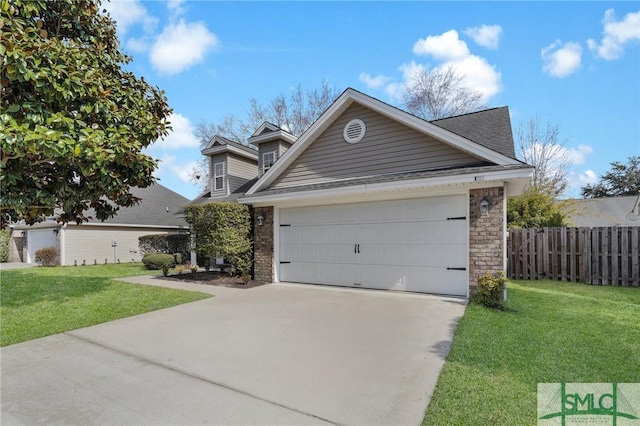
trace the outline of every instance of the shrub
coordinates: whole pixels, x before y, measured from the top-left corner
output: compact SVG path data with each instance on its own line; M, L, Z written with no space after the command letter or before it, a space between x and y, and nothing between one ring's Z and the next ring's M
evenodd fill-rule
M35 253L35 261L42 266L48 266L46 267L57 266L58 262L59 255L57 249L54 247L47 247L37 250Z
M175 259L173 255L166 253L151 253L153 254L148 254L143 257L142 261L146 268L150 270L162 270L164 276L167 276L169 269L175 266Z
M196 274L199 267L197 264L192 264L190 263L186 265L186 268L190 270L193 276L194 275Z
M183 263L183 257L181 253L174 253L173 255L175 264L178 265Z
M204 204L190 205L185 208L187 222L192 225L195 231L196 245L197 252L202 256L211 256L222 257L234 266L235 273L241 276L250 273L252 264L251 217L251 213L248 206L232 202L213 202Z
M185 265L179 264L177 264L174 269L175 269L180 276L185 269Z
M506 279L504 276L503 272L493 274L489 273L482 274L477 281L477 291L473 299L476 302L490 308L501 309L504 307L503 294L506 284Z
M138 238L140 251L142 254L163 253L180 253L183 259L189 257L190 247L190 236L187 234L156 234L152 235L145 235Z
M7 230L0 230L0 262L7 262L8 260L9 254L10 232Z

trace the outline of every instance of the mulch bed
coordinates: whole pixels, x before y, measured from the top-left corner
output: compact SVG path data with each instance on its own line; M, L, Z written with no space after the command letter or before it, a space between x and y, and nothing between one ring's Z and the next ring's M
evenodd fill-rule
M245 285L240 277L236 276L231 276L227 273L223 273L216 271L199 271L195 275L189 272L184 272L181 274L172 274L166 277L160 277L166 280L190 282L197 284L223 286L223 287L247 289L262 285L265 283L259 281L251 280Z

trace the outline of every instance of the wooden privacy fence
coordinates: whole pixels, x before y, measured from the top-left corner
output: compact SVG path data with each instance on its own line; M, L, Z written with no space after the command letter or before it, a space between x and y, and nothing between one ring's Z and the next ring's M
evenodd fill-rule
M548 279L585 282L589 284L635 286L640 286L640 227L611 227L579 228L572 227L566 228L510 229L507 248L508 258L507 272L510 279Z

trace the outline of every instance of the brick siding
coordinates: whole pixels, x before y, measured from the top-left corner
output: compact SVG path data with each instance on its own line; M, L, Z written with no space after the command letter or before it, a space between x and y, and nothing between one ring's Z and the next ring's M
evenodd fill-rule
M254 279L264 283L271 283L273 280L273 258L274 248L273 211L273 207L256 207L254 210ZM266 218L262 225L258 225L257 217L262 215Z
M469 198L470 208L469 243L469 280L470 294L474 294L477 283L477 278L482 274L487 272L494 273L505 270L504 257L504 234L505 230L504 223L504 187L494 187L493 188L471 189ZM485 197L489 202L489 213L486 217L481 215L480 204Z

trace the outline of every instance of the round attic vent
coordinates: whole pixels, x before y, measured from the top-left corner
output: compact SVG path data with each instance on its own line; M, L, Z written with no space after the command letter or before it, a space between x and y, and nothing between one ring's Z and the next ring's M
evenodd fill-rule
M343 134L345 141L352 144L361 141L364 136L366 131L366 127L363 121L359 119L353 119L347 123L344 129Z

